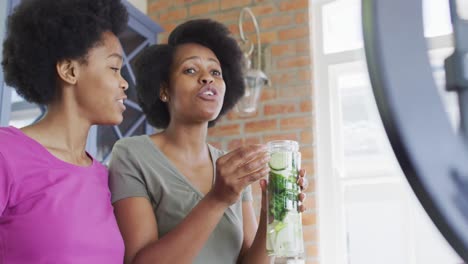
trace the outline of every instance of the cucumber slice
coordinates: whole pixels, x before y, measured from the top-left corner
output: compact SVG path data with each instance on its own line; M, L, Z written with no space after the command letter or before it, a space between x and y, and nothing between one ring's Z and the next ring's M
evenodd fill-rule
M269 163L270 168L274 170L283 170L287 168L291 163L292 158L291 154L293 153L289 152L275 152L271 154L271 155Z

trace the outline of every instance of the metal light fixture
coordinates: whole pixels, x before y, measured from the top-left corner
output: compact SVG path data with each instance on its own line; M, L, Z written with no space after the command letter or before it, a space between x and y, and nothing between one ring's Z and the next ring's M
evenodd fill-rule
M261 44L258 24L255 17L250 8L246 7L241 10L239 21L239 29L241 40L244 45L250 44L248 51L244 53L247 65L246 66L245 79L246 89L244 95L237 104L235 108L239 116L246 117L251 116L256 114L259 100L263 86L270 83L266 74L261 69ZM257 40L257 49L256 53L257 57L256 64L257 68L253 69L252 68L251 56L254 50L254 44L245 36L243 28L243 19L245 14L250 15L254 26Z

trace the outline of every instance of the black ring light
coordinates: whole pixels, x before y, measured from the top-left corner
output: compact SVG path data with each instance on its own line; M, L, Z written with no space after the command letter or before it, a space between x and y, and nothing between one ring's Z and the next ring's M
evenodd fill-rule
M468 25L453 12L456 0L451 0L452 20L454 26L455 52L446 62L448 90L454 90L459 93L461 114L461 130L459 134L454 132L446 115L432 75L424 33L421 0L362 0L362 10L366 57L374 93L387 134L401 167L418 198L431 218L443 235L459 255L468 263L468 140L467 123L464 118L468 118L468 98L465 91L468 87L468 58Z

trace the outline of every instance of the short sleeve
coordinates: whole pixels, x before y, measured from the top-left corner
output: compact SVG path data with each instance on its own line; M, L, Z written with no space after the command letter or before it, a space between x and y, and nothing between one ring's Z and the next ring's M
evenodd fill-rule
M12 176L9 170L8 165L2 153L0 153L0 216L4 214L3 213L8 203L11 190L12 186L12 182L11 178Z
M129 147L118 142L113 146L112 154L109 166L109 186L112 196L112 203L125 198L134 197L145 197L150 199L143 176L140 172L138 161L135 156L131 154Z
M244 190L242 194L242 199L243 203L245 201L251 201L253 200L251 186L252 185L248 185Z

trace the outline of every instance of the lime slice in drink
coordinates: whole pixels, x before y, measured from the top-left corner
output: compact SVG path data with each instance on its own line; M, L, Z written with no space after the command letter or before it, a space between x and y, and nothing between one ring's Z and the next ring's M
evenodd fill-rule
M270 158L269 165L271 169L276 170L283 170L287 168L291 163L291 159L292 157L290 152L273 152Z

